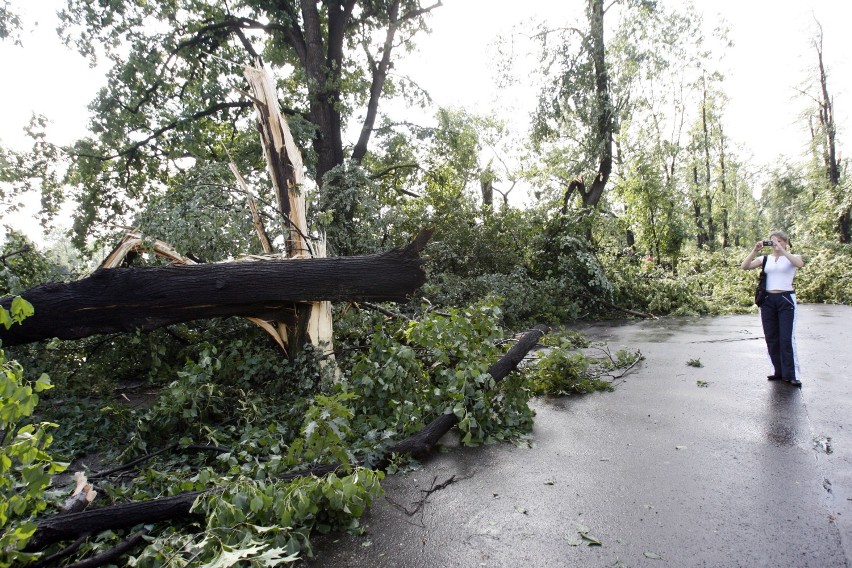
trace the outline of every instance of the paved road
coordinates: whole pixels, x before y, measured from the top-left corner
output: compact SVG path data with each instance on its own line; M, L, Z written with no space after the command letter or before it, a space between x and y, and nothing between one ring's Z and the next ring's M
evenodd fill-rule
M535 401L537 415L532 448L498 445L469 449L444 439L445 449L417 472L386 478L386 496L366 518L366 536L336 535L318 542L312 566L435 567L564 567L851 567L852 560L852 306L799 306L797 340L803 367L803 390L765 380L769 368L757 315L667 319L616 326L593 326L586 330L613 348L639 348L647 359L611 393ZM454 482L432 494L420 512L410 517L393 503L412 508L430 487L454 477ZM577 545L583 534L601 542L600 546ZM698 358L704 366L696 369L685 362Z

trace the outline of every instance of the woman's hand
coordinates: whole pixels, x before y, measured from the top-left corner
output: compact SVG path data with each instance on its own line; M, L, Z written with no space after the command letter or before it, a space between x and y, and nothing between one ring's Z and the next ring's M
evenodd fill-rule
M746 257L741 264L741 269L748 270L762 266L762 261L755 258L761 251L763 247L763 241L761 240L756 243L754 248Z

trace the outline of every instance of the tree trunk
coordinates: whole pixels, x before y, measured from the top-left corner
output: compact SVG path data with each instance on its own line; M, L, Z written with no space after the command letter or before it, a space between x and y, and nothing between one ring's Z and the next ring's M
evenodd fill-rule
M720 133L720 190L722 198L721 217L722 215L722 249L730 247L730 225L728 205L729 201L727 182L726 157L725 150L725 136L720 125L719 129Z
M325 235L321 235L310 247L308 241L307 212L303 190L304 182L304 167L301 153L296 145L286 119L280 111L273 81L265 70L246 67L244 73L252 88L257 115L257 123L273 186L276 194L286 242L286 258L326 257ZM278 330L276 337L284 346L292 361L308 343L321 347L329 354L333 354L333 327L329 302L300 303L293 312L294 320L291 324L275 321L267 322L271 328Z
M592 182L588 192L581 192L584 207L591 209L596 207L600 201L612 170L613 162L613 148L614 118L613 107L609 90L608 72L605 56L604 27L604 11L603 0L589 0L590 41L595 72L595 91L597 119L597 124L595 136L598 150L599 165L597 174Z
M707 240L707 236L703 226L703 217L701 209L700 198L699 179L697 165L693 164L693 177L694 193L692 197L693 215L696 225L696 230L697 246L699 250L703 248Z
M323 178L328 171L343 163L342 122L339 110L340 106L340 84L343 55L342 51L346 28L346 24L351 16L354 2L349 1L338 9L328 9L327 34L323 29L323 19L318 9L316 2L302 1L301 6L306 52L303 62L306 75L309 100L309 119L318 128L313 143L317 159L316 183L321 189L324 184Z
M244 316L293 323L295 306L300 302L361 300L380 301L406 301L425 280L420 254L431 236L431 230L424 230L406 247L370 256L278 260L138 268L101 269L85 279L70 283L53 283L40 285L20 294L34 306L36 314L8 330L0 328L0 338L4 345L14 345L52 338L75 339L101 333L131 332L137 329L149 330L180 322L226 316ZM9 308L12 297L0 299L0 305Z
M713 215L713 204L711 182L712 184L710 148L711 147L710 134L710 127L708 117L708 108L707 91L706 84L703 93L702 116L702 122L703 138L702 142L704 153L704 163L705 173L703 183L703 187L704 199L706 207L707 233L706 241L709 245L711 251L715 248L715 225Z
M114 530L132 527L144 523L153 523L185 518L191 516L191 508L196 499L206 492L196 491L168 497L133 503L114 505L87 510L83 512L59 515L40 521L35 533L27 545L27 550L39 550L51 544L89 534L93 535L105 530ZM434 446L459 420L454 414L443 414L426 426L418 433L389 448L385 454L386 458L394 453L404 453L419 457L427 456ZM488 372L498 383L515 369L525 356L550 329L540 324L522 336L510 350L489 368ZM319 466L307 472L285 475L282 479L291 479L304 475L322 475L340 469L339 465Z
M822 128L823 144L823 158L825 165L825 176L832 192L839 193L837 197L841 205L844 201L840 186L840 165L836 145L836 133L837 129L834 117L833 102L828 90L826 73L823 59L822 30L820 25L820 33L815 45L818 57L821 98L819 112L819 117ZM838 209L838 213L836 225L838 233L838 239L841 244L847 244L852 242L852 236L850 232L852 216L852 206L842 204Z

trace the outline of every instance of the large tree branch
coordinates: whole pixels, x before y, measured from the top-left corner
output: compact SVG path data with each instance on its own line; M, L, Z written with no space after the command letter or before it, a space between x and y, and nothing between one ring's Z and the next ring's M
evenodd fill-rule
M378 112L379 103L391 64L391 58L394 46L394 38L401 22L408 21L428 13L443 4L439 1L434 5L416 10L412 10L399 17L400 0L395 0L389 10L389 21L380 61L376 65L371 58L372 68L372 78L366 114L359 138L352 152L352 159L357 162L361 161L366 154L370 138L373 132Z
M443 435L459 422L459 418L453 413L441 415L416 434L390 447L385 454L389 458L393 453L411 455L417 458L422 458L428 455ZM494 378L495 382L499 382L518 366L527 354L549 330L548 326L538 325L525 333L509 351L488 369L488 373Z
M286 34L290 32L289 27L274 23L264 24L252 19L241 17L226 16L224 20L203 26L197 29L192 37L179 43L176 48L176 53L188 48L195 47L203 45L213 37L222 33L231 33L238 30L253 29L261 30L266 32L275 31Z
M369 140L373 131L378 110L379 101L385 84L393 50L394 39L398 26L397 20L400 0L396 0L390 5L389 16L389 22L382 51L382 57L378 64L372 64L372 79L366 115L359 138L352 152L352 159L357 162L361 161L366 153Z
M290 0L278 0L276 6L280 12L286 15L287 25L282 27L281 31L287 44L291 46L295 51L303 67L306 68L307 64L307 48L305 38L299 25L299 18L294 6Z

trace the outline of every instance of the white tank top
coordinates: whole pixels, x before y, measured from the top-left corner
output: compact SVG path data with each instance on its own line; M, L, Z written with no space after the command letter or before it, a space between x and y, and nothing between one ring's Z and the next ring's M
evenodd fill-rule
M766 290L772 290L793 291L793 281L797 268L784 256L775 257L771 255L768 255L764 271L767 273Z

